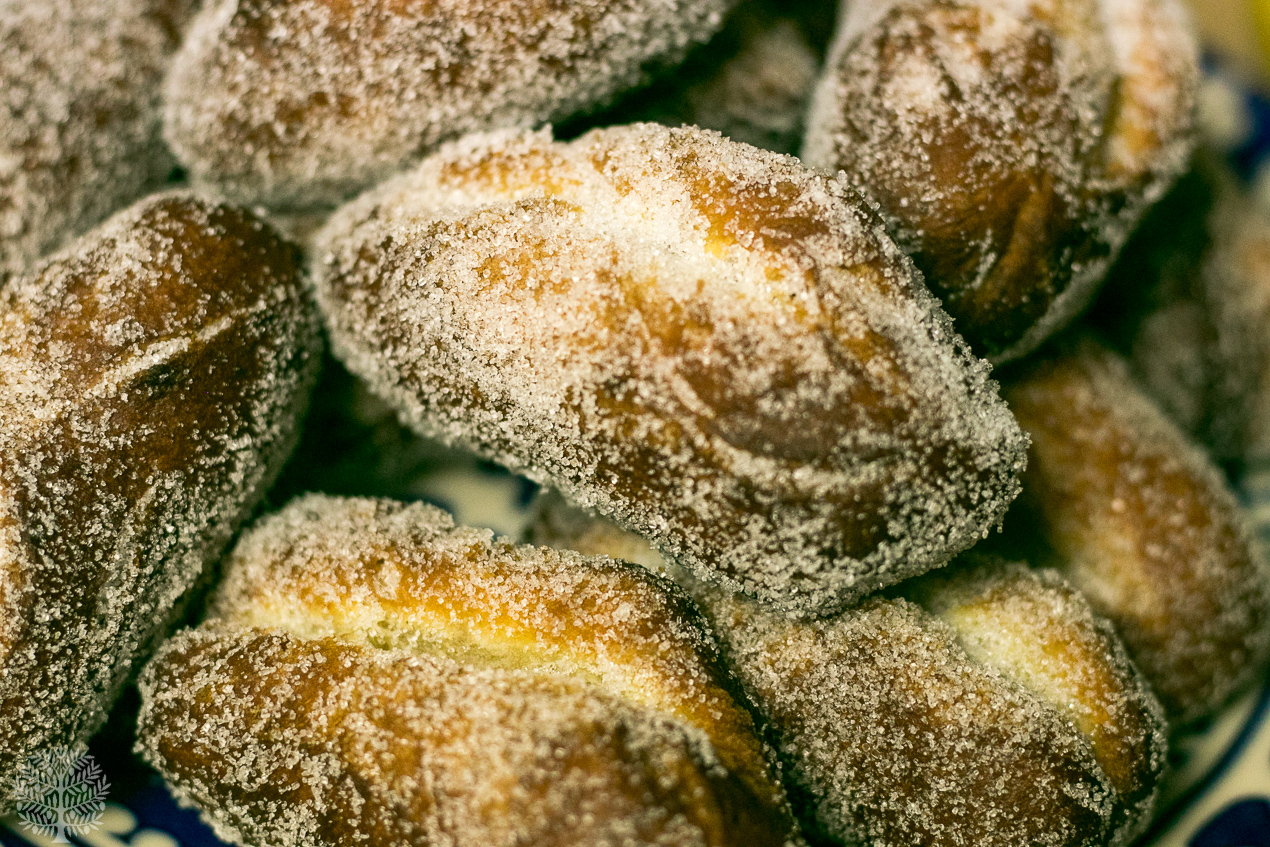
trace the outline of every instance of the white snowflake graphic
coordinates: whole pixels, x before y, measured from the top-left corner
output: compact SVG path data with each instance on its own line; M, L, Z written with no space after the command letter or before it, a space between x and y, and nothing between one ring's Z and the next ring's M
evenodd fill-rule
M15 788L17 817L22 827L29 832L51 838L54 843L69 844L68 834L85 834L100 824L110 783L91 755L67 747L53 747L30 756L18 776Z

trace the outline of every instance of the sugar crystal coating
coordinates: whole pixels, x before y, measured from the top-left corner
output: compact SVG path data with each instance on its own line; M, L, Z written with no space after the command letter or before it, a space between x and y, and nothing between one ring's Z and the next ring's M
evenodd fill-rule
M637 125L593 132L565 145L544 132L469 136L338 212L316 240L314 277L336 355L420 432L467 448L545 482L651 539L661 552L707 579L722 580L795 614L824 614L886 584L942 564L988 531L1013 496L1025 441L988 380L986 364L971 357L910 267L849 191L802 168L799 162L697 130Z
M791 824L749 715L728 690L732 684L717 664L716 647L681 591L631 565L512 544L483 531L457 527L443 512L430 506L313 495L294 502L247 534L234 553L208 622L169 641L143 675L138 747L185 801L195 803L222 836L241 843L288 845L352 843L488 845L555 844L707 845L786 844Z
M712 77L685 92L686 123L717 130L729 138L779 152L797 153L807 106L821 61L794 18L757 15L749 19L736 21L740 43L735 55L720 67Z
M1158 230L1146 245L1162 255L1147 255L1149 271L1155 273L1144 282L1141 266L1126 268L1122 283L1145 308L1130 344L1131 362L1143 385L1180 426L1207 447L1219 460L1263 467L1270 459L1270 222L1232 182L1233 176L1203 172L1187 179L1204 181L1213 196L1211 206L1191 215L1200 232L1189 237L1179 236L1177 219L1155 221ZM1176 200L1194 202L1195 190L1183 194Z
M202 11L174 64L166 86L165 135L196 181L214 185L232 199L279 208L334 204L412 164L446 140L476 130L534 126L597 105L644 80L651 66L675 61L718 28L732 0L596 0L501 3L470 0L409 3L392 0L214 0Z
M879 202L891 232L914 260L974 348L999 362L1029 353L1086 305L1138 218L1184 168L1191 146L1191 115L1197 76L1196 46L1177 0L885 0L849 5L814 100L803 157L813 166L845 169L851 179Z
M126 210L0 290L0 810L9 810L7 793L17 770L34 750L83 742L100 724L133 667L175 616L184 594L199 580L272 481L294 440L317 360L318 326L293 250L248 213L181 194L159 195Z
M1174 722L1181 726L1211 714L1253 676L1270 651L1270 575L1262 550L1254 545L1244 514L1221 473L1203 451L1191 443L1131 379L1124 361L1094 341L1084 338L1011 379L1005 390L1012 409L1033 438L1032 456L1018 513L1011 515L1012 530L1044 539L1054 564L1087 595L1093 608L1113 622Z
M0 279L29 270L35 261L137 198L167 177L173 163L160 138L160 82L195 2L185 0L0 0Z
M707 586L661 561L641 539L568 505L550 491L537 501L529 538L537 543L628 558L681 579L702 606L724 645L724 654L771 729L786 764L791 792L809 829L847 843L899 847L911 845L1100 845L1129 843L1149 822L1166 759L1163 712L1107 622L1092 615L1088 603L1057 575L978 556L907 583L836 617L798 623L764 611L751 600Z
M692 125L721 132L726 137L772 151L795 154L801 145L806 114L832 24L833 0L790 3L782 0L742 0L727 18L722 28L708 43L692 51L684 62L649 86L635 90L603 112L577 119L588 128L636 122L654 122L669 126ZM561 128L566 135L573 129L568 123Z

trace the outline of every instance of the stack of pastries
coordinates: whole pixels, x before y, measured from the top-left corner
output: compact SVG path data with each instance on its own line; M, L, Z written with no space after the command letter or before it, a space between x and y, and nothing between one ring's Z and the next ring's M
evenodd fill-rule
M1124 845L1148 828L1168 765L1169 739L1209 719L1254 678L1270 653L1270 574L1226 470L1265 465L1270 384L1270 228L1223 183L1186 285L1162 279L1159 244L1132 231L1170 225L1151 209L1190 166L1197 49L1176 0L852 0L838 8L764 0L404 3L376 0L58 0L44 8L0 0L0 83L13 94L0 112L0 622L0 813L13 810L12 779L30 754L84 743L133 680L142 694L135 749L225 840L242 845L711 845ZM460 526L436 507L391 499L380 456L362 491L337 491L327 428L356 414L321 392L306 436L302 421L323 361L381 406L378 421L515 472L542 489L521 540ZM283 502L298 480L327 491ZM1093 321L1080 314L1112 276Z

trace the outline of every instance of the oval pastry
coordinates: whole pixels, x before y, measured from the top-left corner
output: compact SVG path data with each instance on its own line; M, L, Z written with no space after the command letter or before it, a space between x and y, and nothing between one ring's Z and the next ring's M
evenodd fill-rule
M407 167L446 140L472 131L537 125L598 105L644 80L651 66L675 61L718 28L733 0L614 0L507 2L360 0L214 0L202 11L175 62L166 87L165 136L195 181L216 187L234 200L280 208L333 205Z
M35 275L14 280L0 291L0 787L0 810L7 810L12 779L29 754L49 746L81 743L98 727L134 664L177 614L179 604L259 500L293 444L318 358L318 325L292 249L247 212L178 194L153 197L118 215L42 264Z
M705 611L723 645L723 655L767 724L785 762L787 781L804 826L834 842L890 847L975 845L1071 847L1127 844L1148 825L1165 765L1166 738L1162 711L1107 622L1093 615L1084 599L1056 574L977 555L911 582L831 618L802 623L762 610L753 600L699 583L672 569ZM539 498L529 536L536 543L627 558L658 570L665 566L639 538L569 507L554 493Z
M1190 176L1168 200L1167 214L1152 221L1155 230L1134 235L1135 257L1111 283L1121 285L1100 317L1103 324L1131 330L1130 362L1145 388L1178 425L1207 448L1219 462L1241 464L1251 469L1270 466L1270 222L1234 184L1234 175L1207 168Z
M171 54L176 50L184 26L197 4L191 0L0 0L0 193L0 279L28 271L35 261L136 199L167 177L174 163L161 140L160 87Z
M803 158L812 166L840 169L879 203L891 233L912 258L974 349L998 362L1028 354L1085 306L1144 209L1159 198L1184 167L1191 148L1191 115L1198 72L1197 52L1184 11L1175 0L882 0L849 4L813 103Z
M806 115L832 25L837 0L801 0L795 4L781 0L742 0L728 17L723 27L708 43L693 51L682 64L650 86L632 92L605 112L584 117L587 128L649 121L669 126L690 125L718 131L727 138L777 152L796 154L801 145Z
M882 586L942 564L993 526L1013 496L1026 442L987 378L987 365L972 358L902 256L846 191L786 158L696 130L637 125L593 132L569 144L553 142L548 134L505 134L467 138L340 211L317 238L315 281L336 354L420 432L465 447L551 485L649 538L662 553L708 579L721 579L793 614L824 614Z
M1270 577L1260 549L1253 546L1245 517L1222 475L1203 452L1191 443L1130 378L1124 360L1087 338L1010 380L1005 390L1010 406L1032 438L1031 457L1019 510L1010 517L1011 534L1047 543L1050 561L1087 595L1092 606L1115 624L1135 660L1159 696L1173 722L1181 726L1213 713L1253 675L1270 652Z
M715 660L715 647L685 595L634 565L499 542L487 531L458 528L443 512L430 506L309 496L266 519L240 542L207 622L167 642L143 674L138 747L183 799L198 806L220 836L239 843L329 845L367 842L381 846L449 843L458 847L602 844L720 847L788 845L793 825L750 719Z

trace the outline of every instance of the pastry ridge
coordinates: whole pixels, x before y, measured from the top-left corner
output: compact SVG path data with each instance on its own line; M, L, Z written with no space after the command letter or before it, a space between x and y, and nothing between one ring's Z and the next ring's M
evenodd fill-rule
M943 563L990 528L1013 495L1025 441L996 397L985 364L970 356L914 273L854 194L784 158L698 130L636 125L592 132L571 143L553 142L548 131L470 136L339 211L316 239L314 279L336 354L417 431L469 449L555 487L649 537L662 552L706 578L721 579L796 614L824 614L885 585Z

